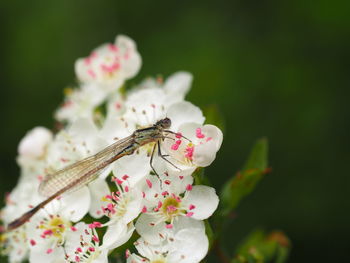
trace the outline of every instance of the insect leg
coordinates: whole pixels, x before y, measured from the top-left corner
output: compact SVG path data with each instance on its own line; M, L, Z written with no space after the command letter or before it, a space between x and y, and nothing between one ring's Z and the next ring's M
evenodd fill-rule
M160 143L158 140L157 144L158 150L158 155L164 160L180 171L182 170L167 159L165 158L170 155L163 155L161 151Z
M170 130L164 130L164 132L170 133L175 135L179 135L179 133L176 133ZM190 142L193 142L191 140L181 134L180 137L185 139Z

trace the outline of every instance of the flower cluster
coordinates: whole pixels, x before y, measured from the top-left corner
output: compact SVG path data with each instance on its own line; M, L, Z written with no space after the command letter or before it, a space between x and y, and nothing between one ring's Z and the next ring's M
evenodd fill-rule
M184 99L191 86L192 76L186 72L177 72L166 79L148 78L135 87L126 88L126 80L136 75L141 65L141 59L133 40L125 36L118 36L114 44L105 44L94 50L88 57L76 60L75 68L79 85L65 93L65 100L55 114L59 129L55 134L46 128L37 127L27 133L19 144L17 161L21 169L20 179L16 187L6 197L6 205L0 212L4 227L36 205L55 193L49 189L39 194L40 183L50 174L98 152L111 144L132 134L135 130L151 126L158 121L167 117L171 120L171 131L161 141L159 146L152 142L138 148L132 155L124 156L97 173L98 177L89 184L61 195L42 208L24 225L12 231L4 231L1 236L3 251L9 258L9 262L19 262L29 259L29 262L108 262L108 256L116 250L120 255L120 247L133 237L134 242L123 253L128 263L141 262L201 262L208 250L208 241L203 220L211 216L217 207L219 200L214 189L207 186L194 184L193 172L212 163L222 143L222 132L216 127L206 123L201 109Z

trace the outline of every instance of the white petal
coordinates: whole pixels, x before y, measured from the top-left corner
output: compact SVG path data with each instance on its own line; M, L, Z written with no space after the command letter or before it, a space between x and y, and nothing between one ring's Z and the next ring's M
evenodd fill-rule
M30 263L52 263L61 262L63 263L65 258L65 254L63 248L61 247L54 247L51 253L47 253L48 247L44 246L40 250L38 246L35 250L31 250L29 260Z
M175 262L193 263L200 262L204 258L208 251L209 244L208 239L203 231L199 229L188 228L180 231L175 235L175 241L170 245L173 247L173 251L168 255L169 260Z
M163 234L164 235L166 231L165 223L161 222L155 225L154 224L158 219L158 218L148 214L141 214L141 215L138 219L135 226L138 233L148 242L152 244L157 244L162 241L160 234L162 235Z
M116 223L109 226L108 227L106 232L103 238L103 243L102 248L111 250L112 249L116 248L122 245L129 240L132 235L135 228L133 224L132 223L127 225L122 224L118 223Z
M203 220L211 216L218 206L219 200L218 196L217 196L214 188L202 185L195 185L192 190L187 192L183 200L183 205L186 207L193 205L196 207L190 212L194 212L192 218L200 220Z
M45 148L47 145L52 139L52 132L46 128L42 127L36 127L28 132L25 136L20 142L18 147L18 151L20 155L23 155L29 157L36 158L41 156L44 154Z
M190 88L192 83L193 77L189 72L180 71L175 73L168 77L164 85L164 90L165 88L166 93L170 94L173 96L177 97L177 99L173 101L178 101L183 100L185 96L188 92Z
M90 190L91 198L91 203L89 211L90 215L96 218L101 218L103 215L100 210L104 203L102 200L102 196L103 197L110 193L110 190L107 183L104 179L99 178L89 184L88 186Z
M201 167L205 167L211 164L214 160L216 156L216 154L220 147L222 143L223 137L223 135L220 129L213 125L206 125L202 128L202 132L206 135L206 138L210 138L210 140L205 142L205 143L197 145L195 148L193 157L194 161L193 161L196 165Z
M97 128L96 127L91 119L83 118L81 118L74 121L74 123L69 127L68 131L71 136L75 136L82 139L95 136L97 132Z
M130 176L128 180L131 186L135 185L135 184L141 180L149 173L150 169L150 163L149 165L150 158L145 154L147 153L141 153L140 151L140 154L134 154L129 156L125 156L114 163L113 172L113 173L116 177L120 178L125 175L126 175Z
M87 186L84 186L84 187L78 190L68 194L62 197L62 215L70 219L71 221L76 222L83 218L89 210L90 205L91 201L90 197L90 193Z
M180 125L184 123L191 122L197 123L199 124L203 124L205 119L200 109L192 104L192 103L185 101L177 103L176 103L171 106L170 107L167 112L167 117L171 119L172 123L171 128L171 130L176 131L177 131Z
M82 222L80 222L73 226L76 228L76 231L67 231L65 245L65 249L67 254L71 256L74 255L75 252L77 248L81 246L81 239L82 237L85 242L89 242L90 241L85 233L85 230L88 229L88 225Z
M141 67L141 63L142 63L140 54L137 51L135 42L130 38L124 35L118 35L116 39L116 44L119 48L123 50L122 52L126 54L127 54L127 58L125 62L122 66L122 69L126 78L128 79L136 75Z
M203 231L201 232L205 232L205 225L203 221L187 217L178 217L176 221L174 222L173 231L175 233L176 233L184 229L189 229L189 228L193 229L197 229Z

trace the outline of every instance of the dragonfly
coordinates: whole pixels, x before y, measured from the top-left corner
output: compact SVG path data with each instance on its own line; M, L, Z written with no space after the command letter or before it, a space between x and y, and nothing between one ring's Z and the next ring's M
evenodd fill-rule
M31 217L53 200L65 193L72 192L95 180L104 169L115 161L125 156L133 154L139 148L147 144L154 143L153 149L150 159L150 166L154 173L158 176L153 166L153 159L156 148L160 157L172 165L179 169L165 157L169 156L161 154L161 143L165 138L174 139L168 136L169 133L179 135L169 129L171 126L171 120L165 117L149 127L135 130L130 136L119 140L95 154L65 167L57 172L45 176L39 187L39 193L48 198L43 201L17 219L11 222L7 227L7 231L14 230L29 221ZM188 140L188 139L181 135L180 136Z

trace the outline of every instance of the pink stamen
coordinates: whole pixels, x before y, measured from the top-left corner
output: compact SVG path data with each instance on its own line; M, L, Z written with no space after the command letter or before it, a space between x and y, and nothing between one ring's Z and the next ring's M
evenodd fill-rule
M70 229L74 232L77 231L77 228L73 226L72 225Z
M169 194L167 191L165 191L161 193L163 195L161 196L165 196Z
M146 196L145 192L142 191L142 197L145 198Z
M144 205L141 212L144 213L148 212L147 211L146 205L145 207Z
M172 184L171 183L171 181L169 180L165 180L164 183L168 185Z
M179 146L179 144L174 143L171 147L172 150L178 150Z
M95 250L95 248L94 247L90 247L87 249L91 252L94 252Z
M152 182L148 179L146 179L146 182L149 188L152 188Z
M109 50L114 52L118 52L119 48L115 45L113 44L109 44L108 46Z
M182 138L182 134L179 132L175 134L175 137L178 138Z
M121 104L118 102L116 102L115 105L116 110L120 110L121 108Z
M75 260L76 262L80 262L80 258L77 256L75 256Z
M34 246L36 245L36 241L32 239L31 238L30 243L33 247Z
M168 229L172 229L173 227L173 225L171 224L167 224L166 227Z
M208 143L208 141L212 140L212 137L208 137L206 140Z
M106 72L107 73L112 73L120 68L120 64L116 62L114 63L113 64L109 66L104 64L101 64L101 67L102 71Z
M82 250L79 246L76 250L76 252L81 253L82 251Z
M127 180L129 177L129 176L125 174L122 178L123 180Z
M98 243L99 243L100 240L99 239L97 236L93 235L92 238L92 240Z
M119 185L120 185L124 182L123 181L116 177L115 180L115 182Z
M127 186L125 186L124 190L126 191L124 192L129 192L129 187Z
M195 209L195 205L191 204L190 203L189 210L191 210Z
M188 184L186 187L187 192L188 191L191 191L193 188L191 184Z
M192 217L194 213L192 212L188 212L186 215L186 217Z
M96 78L96 74L95 73L92 69L88 69L87 71L88 75L89 75L93 78Z
M53 233L53 231L49 229L50 230L45 230L43 233L44 236L48 235L52 235Z
M185 177L183 176L179 176L179 180L180 178L181 180Z
M191 160L192 160L193 155L194 151L194 146L190 147L188 147L185 149L186 155L185 153L185 157Z
M47 249L46 253L49 254L53 252L53 249L49 248L50 249Z
M158 207L158 209L162 207L162 202L160 201L158 201L157 209Z
M175 212L177 209L175 206L171 205L170 204L167 208L167 211L168 213Z
M102 227L102 224L99 222L95 221L93 224L96 225L94 226L98 228Z
M201 128L197 128L196 131L196 137L199 138L204 138L205 136L202 132Z
M112 196L108 194L108 195L105 196L106 199L112 200Z

